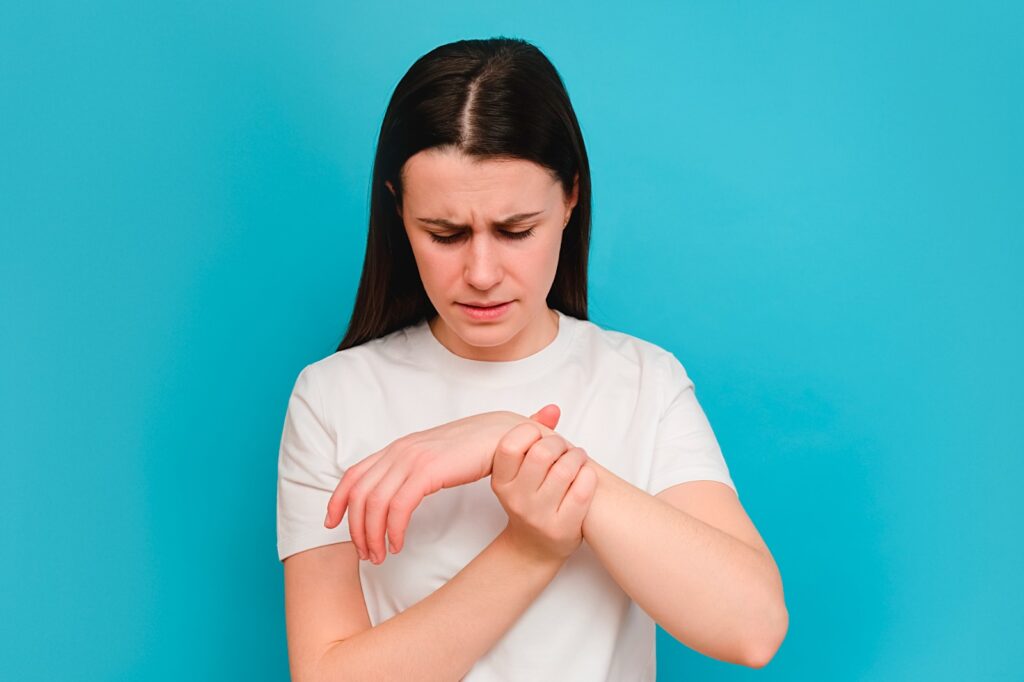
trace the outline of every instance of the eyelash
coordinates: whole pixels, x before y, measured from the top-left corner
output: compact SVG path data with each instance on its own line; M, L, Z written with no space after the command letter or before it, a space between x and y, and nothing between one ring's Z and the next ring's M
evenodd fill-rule
M456 242L462 235L462 233L457 233L453 235L443 236L430 232L430 237L435 243L448 244ZM507 238L513 240L521 240L532 236L534 231L532 227L526 230L518 232L501 231Z

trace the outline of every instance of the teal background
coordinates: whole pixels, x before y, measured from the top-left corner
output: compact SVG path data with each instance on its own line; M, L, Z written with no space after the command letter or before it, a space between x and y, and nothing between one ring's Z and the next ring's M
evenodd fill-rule
M693 378L748 511L780 564L791 620L787 639L768 667L757 671L704 657L658 630L659 679L896 680L1018 679L1024 627L1021 387L1024 377L1022 102L1024 12L1019 3L520 3L510 6L463 3L32 3L0 8L0 247L3 595L0 659L9 680L286 679L282 575L275 548L276 457L288 393L301 367L334 351L347 323L362 263L371 161L380 120L394 84L417 57L444 41L504 34L525 37L546 52L566 80L591 154L594 198L590 318L675 351Z

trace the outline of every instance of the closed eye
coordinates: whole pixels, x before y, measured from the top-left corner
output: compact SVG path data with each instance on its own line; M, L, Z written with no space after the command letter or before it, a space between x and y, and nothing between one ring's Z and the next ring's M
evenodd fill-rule
M459 241L464 233L458 232L451 235L440 235L430 232L431 239L436 243L449 244ZM508 239L515 240L521 240L532 236L534 232L534 228L532 227L526 230L515 232L500 230L499 232Z

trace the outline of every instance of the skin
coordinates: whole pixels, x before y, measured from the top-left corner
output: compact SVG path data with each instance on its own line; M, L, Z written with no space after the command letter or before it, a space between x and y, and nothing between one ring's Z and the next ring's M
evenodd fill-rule
M522 159L478 160L453 150L429 149L412 156L403 167L403 203L395 207L404 224L425 290L438 313L430 322L431 331L452 353L475 360L507 361L529 356L549 344L558 332L557 315L545 304L558 264L562 234L578 199L578 183L567 197L559 180L544 167ZM392 553L401 551L409 518L424 497L446 487L467 484L490 474L497 441L517 425L529 420L547 441L528 460L548 461L545 470L574 446L558 436L559 447L550 447L560 412L557 405L547 405L529 418L509 412L475 415L398 439L349 468L329 501L325 526L334 528L348 509L352 539L360 558L381 564L385 556L385 530ZM499 320L479 321L466 315L459 302L512 302L510 309ZM574 477L589 459L580 447L569 453ZM513 224L493 225L515 214L534 214ZM540 533L533 538L538 553L551 544ZM456 239L450 243L437 243L431 236ZM442 220L462 228L437 225ZM525 547L531 543L523 538L518 545ZM513 235L531 233L520 240Z
M551 581L582 540L581 527L594 493L595 477L587 468L576 473L572 455L561 456L543 473L562 446L558 437L542 437L536 425L524 423L512 428L499 441L493 455L492 487L509 515L509 526L453 577L428 596L379 624L372 625L366 608L351 543L338 543L300 553L285 560L289 653L293 678L296 682L326 680L451 680L462 679L482 656L512 627Z
M558 265L562 233L578 200L578 181L567 197L560 182L544 167L526 160L478 160L454 151L431 149L412 155L403 168L403 206L395 206L404 224L425 291L438 313L430 322L431 331L444 346L461 357L486 361L509 361L527 357L548 345L557 335L557 315L545 305ZM458 302L513 302L509 311L498 321L476 321L465 314ZM514 214L535 212L540 214L514 226L497 229L491 224ZM420 219L440 219L472 228L456 230L424 222ZM459 235L453 244L434 243L431 233L442 236ZM517 240L508 236L508 232L522 232L532 227L532 236Z
M713 658L755 667L767 665L784 638L789 624L779 571L768 549L731 488L716 481L696 480L678 484L653 496L623 480L562 438L549 438L558 417L557 406L549 405L528 419L532 431L511 420L504 437L495 438L494 413L479 415L405 437L347 470L328 506L327 527L336 525L348 507L353 537L370 546L374 563L383 562L384 528L393 500L402 499L408 514L430 489L416 472L433 471L426 479L457 479L466 471L487 471L497 446L530 464L530 483L516 496L492 477L492 487L510 516L510 527L499 537L516 555L560 562L577 545L576 525L582 508L581 534L621 588L677 640ZM568 198L546 170L527 161L477 161L452 152L429 150L412 157L404 170L404 206L399 207L425 290L439 314L429 322L432 333L453 353L474 360L505 361L526 357L546 346L557 335L557 317L544 302L555 275L562 231L576 202L577 186ZM466 316L456 303L472 301L515 301L500 322L477 322ZM490 224L515 212L541 211L534 222L507 229L522 231L532 224L535 234L518 242L502 234ZM429 444L457 438L476 444L466 450L473 463L441 457L445 449L431 450ZM418 218L441 218L468 226L453 245L433 243L429 234L452 235L458 231L424 223ZM557 474L564 483L550 486L545 503L531 511L527 499L539 504L532 484ZM574 516L559 516L552 502L556 495L577 508ZM579 495L565 495L564 482L573 471L577 481L586 481ZM386 483L385 473L394 465L404 465L403 473ZM526 438L521 444L508 445L517 432Z
M351 539L359 556L379 565L385 558L385 529L391 553L399 553L404 545L404 535L413 512L423 498L440 490L470 483L491 475L496 444L512 429L529 421L540 436L551 436L561 413L556 405L548 405L528 419L511 411L499 411L476 414L400 437L382 449L347 468L329 502L325 526L332 529L343 516L347 508ZM561 454L573 446L563 439L564 445L557 454ZM547 454L539 449L533 456L543 458ZM582 450L573 457L585 455Z

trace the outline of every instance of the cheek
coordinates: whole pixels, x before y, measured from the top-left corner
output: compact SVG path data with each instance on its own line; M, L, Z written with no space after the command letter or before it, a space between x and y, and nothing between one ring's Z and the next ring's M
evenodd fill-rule
M553 279L558 266L560 242L556 243L535 243L533 248L528 253L511 254L506 273L515 276L525 286L540 288L549 284Z
M424 248L414 252L417 265L423 283L436 283L442 285L459 275L460 271L457 259L436 249L432 249L428 244Z
M545 252L545 269L553 273L557 268L560 256L560 247L561 245L560 232L558 236L548 243Z

